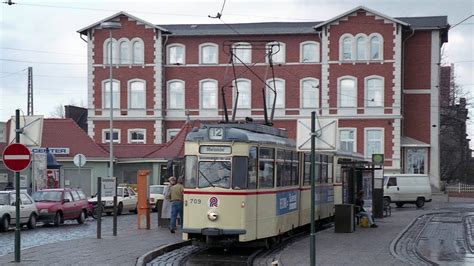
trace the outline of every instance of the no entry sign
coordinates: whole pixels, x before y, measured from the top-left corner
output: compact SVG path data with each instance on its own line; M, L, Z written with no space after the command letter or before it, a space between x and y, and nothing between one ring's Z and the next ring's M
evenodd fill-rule
M5 166L12 171L19 172L27 168L31 161L31 154L28 148L22 144L15 143L7 146L3 152L2 158Z

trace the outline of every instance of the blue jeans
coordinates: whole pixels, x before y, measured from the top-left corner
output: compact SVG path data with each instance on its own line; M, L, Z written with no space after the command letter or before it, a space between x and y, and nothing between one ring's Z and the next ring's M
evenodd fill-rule
M362 212L358 212L360 213L358 214L362 216L360 217L365 216L368 218L369 225L370 227L373 223L374 224L373 218L371 213L367 212L366 212L360 211Z
M174 201L172 202L171 203L171 220L170 229L175 230L176 228L176 219L178 215L178 213L181 221L181 228L183 225L183 202L181 201Z

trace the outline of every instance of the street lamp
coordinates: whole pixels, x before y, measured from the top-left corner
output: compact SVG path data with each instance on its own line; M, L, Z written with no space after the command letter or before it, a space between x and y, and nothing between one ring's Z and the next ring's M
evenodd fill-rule
M112 60L113 52L113 46L112 29L121 29L121 24L118 22L107 21L109 22L103 22L99 25L104 29L109 29L109 55L108 59L109 63L109 79L110 101L110 105L109 134L109 178L113 178L113 134L113 85L112 70L113 58ZM113 231L113 235L116 236L117 234L117 181L116 183L115 189L114 204Z

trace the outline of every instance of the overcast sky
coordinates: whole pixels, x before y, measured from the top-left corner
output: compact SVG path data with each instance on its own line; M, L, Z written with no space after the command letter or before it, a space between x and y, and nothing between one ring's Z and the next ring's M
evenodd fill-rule
M72 104L87 107L87 57L86 44L76 31L120 11L125 11L154 24L191 23L223 23L207 16L214 15L221 10L223 0L201 1L165 0L135 1L81 0L76 1L16 0L14 5L0 4L0 121L6 121L14 114L17 107L27 113L27 67L33 67L34 79L34 113L50 117L58 105ZM324 21L356 7L362 5L392 17L417 16L432 16L447 15L450 24L454 25L474 13L474 0L407 0L391 1L371 0L367 1L309 0L227 0L224 9L222 19L225 23L276 21ZM474 16L449 31L449 41L443 48L447 63L454 63L456 82L466 91L474 92ZM474 137L474 126L470 125L469 132Z

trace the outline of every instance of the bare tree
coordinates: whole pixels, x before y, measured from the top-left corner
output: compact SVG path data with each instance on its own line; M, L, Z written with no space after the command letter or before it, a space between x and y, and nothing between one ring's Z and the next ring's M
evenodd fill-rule
M50 112L50 116L54 118L65 118L65 114L64 105L61 103L54 107L53 111Z

